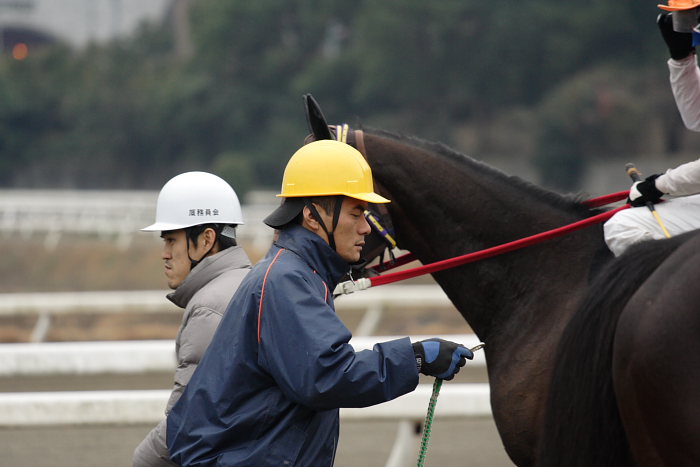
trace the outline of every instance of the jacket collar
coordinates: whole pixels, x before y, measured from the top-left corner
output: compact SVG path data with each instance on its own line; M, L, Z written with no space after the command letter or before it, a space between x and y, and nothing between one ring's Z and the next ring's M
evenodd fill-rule
M228 270L250 267L251 263L242 247L238 246L234 246L221 251L213 255L206 257L193 268L179 287L166 296L168 299L181 308L185 308L194 294L212 280Z
M307 262L307 263L326 283L332 290L337 284L338 280L348 273L350 269L350 265L319 236L299 225L292 225L280 231L279 239L276 243L279 247L287 249L295 253Z

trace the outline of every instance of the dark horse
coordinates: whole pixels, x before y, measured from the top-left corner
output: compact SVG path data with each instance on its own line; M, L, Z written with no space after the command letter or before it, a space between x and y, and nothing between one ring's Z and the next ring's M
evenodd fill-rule
M615 260L604 244L600 225L511 253L434 274L435 279L486 346L493 416L508 455L518 466L700 466L700 286L696 275L700 269L700 235L689 234L668 240L639 245ZM351 131L349 141L364 153L373 171L377 190L392 201L388 208L399 245L411 252L425 264L518 239L589 217L594 213L577 199L564 197L499 171L441 145L382 131L365 129L362 134ZM306 96L307 112L314 139L331 138L330 130L313 98Z

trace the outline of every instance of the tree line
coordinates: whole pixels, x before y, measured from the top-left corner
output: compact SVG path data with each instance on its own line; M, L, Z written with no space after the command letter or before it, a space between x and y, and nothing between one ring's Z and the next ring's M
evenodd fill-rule
M0 58L0 187L47 187L157 189L170 177L185 170L210 170L224 177L241 192L260 187L277 188L288 155L302 143L306 130L301 95L312 92L329 117L438 140L485 161L491 155L525 158L537 166L542 183L555 189L574 190L580 181L568 175L597 159L651 152L665 153L686 150L682 127L667 84L666 51L655 24L657 3L634 0L571 2L544 0L469 2L461 0L422 1L414 0L358 0L354 2L295 0L196 0L189 9L192 53L185 57L175 53L175 38L169 23L144 25L134 36L77 52L59 44L44 47L21 62L5 55Z

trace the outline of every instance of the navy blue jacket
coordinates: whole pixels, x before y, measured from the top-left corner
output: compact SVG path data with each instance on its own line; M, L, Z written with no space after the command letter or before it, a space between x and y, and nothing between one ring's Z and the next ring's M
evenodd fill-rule
M184 466L332 466L338 441L340 407L365 407L393 399L415 389L418 379L415 357L408 338L377 344L374 349L357 352L348 344L351 334L334 312L332 292L337 282L349 269L348 264L317 235L299 226L293 226L281 231L279 239L267 255L245 278L231 302L209 347L181 398L167 417L167 444L173 460Z

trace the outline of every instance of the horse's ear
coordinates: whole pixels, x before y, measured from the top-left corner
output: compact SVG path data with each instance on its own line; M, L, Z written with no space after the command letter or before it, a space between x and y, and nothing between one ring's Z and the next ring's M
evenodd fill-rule
M315 140L333 139L326 120L318 104L311 94L305 94L303 97L305 106L307 122L309 129Z

